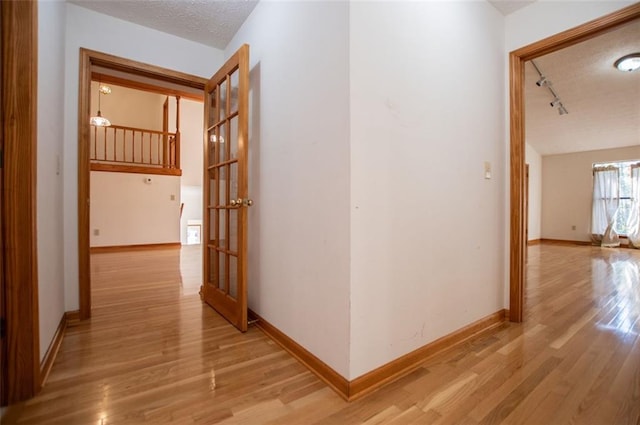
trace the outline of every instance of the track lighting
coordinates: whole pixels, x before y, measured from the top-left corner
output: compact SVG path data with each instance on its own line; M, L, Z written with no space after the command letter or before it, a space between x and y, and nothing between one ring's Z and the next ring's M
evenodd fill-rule
M542 73L534 61L532 59L531 63L538 74L540 78L536 83L537 87L546 87L549 91L552 96L553 96L553 100L550 102L550 106L554 108L558 108L559 115L565 115L569 113L562 103L560 97L553 88L551 81L546 78Z
M546 86L544 87L551 85L551 82L541 75L541 77L536 83L537 86L541 87Z

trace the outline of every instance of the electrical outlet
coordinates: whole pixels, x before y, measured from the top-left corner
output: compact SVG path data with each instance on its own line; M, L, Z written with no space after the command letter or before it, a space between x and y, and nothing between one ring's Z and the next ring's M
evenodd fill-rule
M491 164L489 161L485 161L484 164L484 175L485 179L491 179Z
M175 200L175 195L171 194L170 196L170 200L173 201Z
M574 232L576 229L576 225L572 225L571 228Z
M93 232L94 236L99 236L100 234L100 230L98 229L94 229Z

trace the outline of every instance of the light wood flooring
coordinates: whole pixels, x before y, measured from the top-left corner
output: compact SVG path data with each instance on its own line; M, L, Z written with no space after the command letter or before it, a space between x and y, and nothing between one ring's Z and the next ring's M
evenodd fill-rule
M2 424L211 424L582 424L640 425L640 251L586 247L542 245L530 247L526 296L526 321L523 325L507 323L465 344L430 358L416 371L361 400L347 403L254 327L242 335L199 300L199 257L194 247L178 250L98 254L92 256L94 318L69 328L46 386L38 397L11 409Z

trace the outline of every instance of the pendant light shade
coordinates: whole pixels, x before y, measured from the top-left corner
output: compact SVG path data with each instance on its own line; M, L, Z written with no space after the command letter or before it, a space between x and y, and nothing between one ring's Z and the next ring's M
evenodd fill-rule
M100 127L104 127L111 126L111 122L106 118L102 116L100 109L100 103L101 95L103 91L100 84L98 84L98 110L96 115L90 118L90 125ZM108 92L104 90L105 94Z

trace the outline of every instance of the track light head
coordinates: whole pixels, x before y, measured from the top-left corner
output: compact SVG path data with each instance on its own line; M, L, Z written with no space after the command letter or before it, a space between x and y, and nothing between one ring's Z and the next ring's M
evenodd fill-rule
M558 109L558 111L559 115L563 115L568 114L568 112L564 106L560 102Z
M543 76L541 76L541 77L536 83L537 86L542 87L550 86L551 84L552 83Z
M561 102L560 98L556 97L555 97L552 102L550 102L551 107L557 107Z

